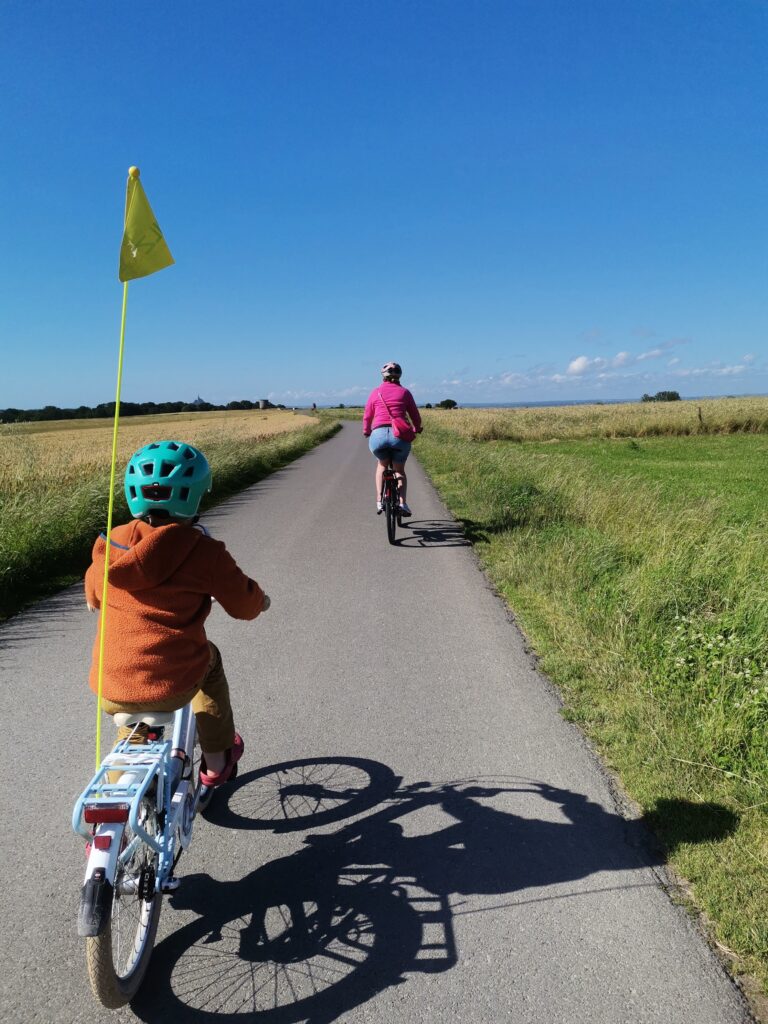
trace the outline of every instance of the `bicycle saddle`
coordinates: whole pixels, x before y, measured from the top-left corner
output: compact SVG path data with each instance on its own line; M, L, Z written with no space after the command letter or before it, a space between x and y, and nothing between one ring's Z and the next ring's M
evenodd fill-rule
M151 727L168 727L173 725L175 712L170 712L148 711L149 712L125 713L117 713L112 716L115 723L118 727L133 727L139 723L143 723Z

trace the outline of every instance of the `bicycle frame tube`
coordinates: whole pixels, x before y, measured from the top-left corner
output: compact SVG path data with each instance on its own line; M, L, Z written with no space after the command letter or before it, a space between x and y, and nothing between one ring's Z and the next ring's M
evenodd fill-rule
M385 467L382 479L381 500L384 500L387 494L388 486L392 487L393 496L396 500L398 493L398 480L394 470L392 461Z
M183 773L186 762L192 760L196 738L196 720L189 704L176 712L174 722L171 757L178 762L172 769L173 776L172 784L176 783Z

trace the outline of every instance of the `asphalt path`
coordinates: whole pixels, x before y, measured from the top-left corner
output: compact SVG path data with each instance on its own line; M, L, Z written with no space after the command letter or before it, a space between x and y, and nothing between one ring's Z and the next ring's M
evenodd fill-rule
M253 623L235 622L215 607L208 634L221 648L246 749L239 779L217 797L210 820L197 819L192 847L181 859L179 892L165 902L152 964L141 994L131 1007L109 1014L90 996L74 920L84 864L83 843L69 830L70 811L92 768L95 710L86 682L94 622L77 587L43 602L0 627L4 779L0 812L1 1018L9 1022L275 1022L503 1021L512 1024L641 1024L736 1024L750 1019L742 999L689 918L667 895L664 871L640 824L621 816L605 776L576 728L562 720L556 696L525 650L524 642L417 462L409 462L412 520L394 547L387 543L384 521L374 513L373 463L356 425L347 425L334 439L210 513L205 522L272 597L272 608Z

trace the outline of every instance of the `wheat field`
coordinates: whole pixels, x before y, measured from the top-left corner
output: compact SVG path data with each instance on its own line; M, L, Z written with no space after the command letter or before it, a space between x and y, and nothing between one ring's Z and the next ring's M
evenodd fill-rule
M83 572L93 540L106 525L112 441L112 421L82 420L0 426L0 617L14 613L28 600L56 589ZM279 410L234 410L193 413L161 414L126 418L120 425L115 493L115 522L123 522L128 515L123 493L123 475L127 460L136 449L153 440L172 439L192 443L204 451L213 469L213 503L290 462L338 429L335 424L319 422L315 417Z
M595 438L647 437L660 436L768 432L768 397L693 399L671 402L645 402L614 404L586 404L566 406L482 409L428 410L423 413L427 427L430 421L447 426L454 432L470 440L549 441Z
M14 495L46 492L73 484L110 467L113 421L86 419L0 425L0 505ZM312 417L281 410L247 410L162 414L127 418L121 421L118 436L118 468L123 467L132 453L146 443L163 439L186 441L204 449L218 450L224 442L258 443L276 435L310 426L316 422Z

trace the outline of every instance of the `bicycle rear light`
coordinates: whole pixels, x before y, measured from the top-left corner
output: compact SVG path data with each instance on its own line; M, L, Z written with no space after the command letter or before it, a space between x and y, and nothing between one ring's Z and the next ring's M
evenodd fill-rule
M91 824L116 823L122 823L127 822L129 815L130 805L125 803L117 804L103 804L85 804L83 815L86 823Z

